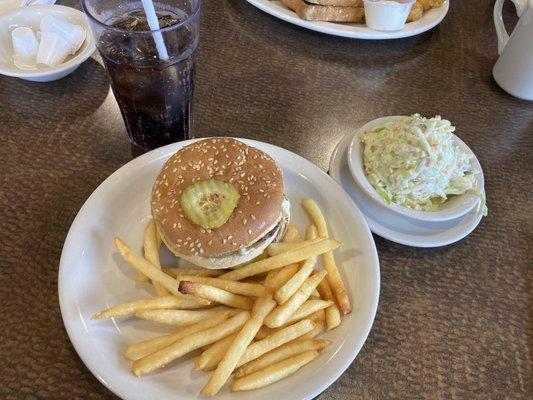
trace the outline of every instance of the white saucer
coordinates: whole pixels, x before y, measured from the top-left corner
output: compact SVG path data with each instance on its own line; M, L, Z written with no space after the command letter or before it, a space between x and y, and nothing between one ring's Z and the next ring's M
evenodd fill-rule
M483 211L480 204L470 211L459 218L441 222L424 222L403 216L379 206L373 202L353 180L347 161L347 151L354 134L348 134L338 143L331 157L329 173L343 188L351 197L365 217L372 232L384 238L400 244L416 247L438 247L450 244L462 239L472 232L479 223L483 215Z

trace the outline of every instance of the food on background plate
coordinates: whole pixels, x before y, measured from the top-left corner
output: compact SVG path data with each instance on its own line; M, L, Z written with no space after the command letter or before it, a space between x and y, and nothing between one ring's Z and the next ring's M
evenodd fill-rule
M443 4L445 0L417 0L417 4L418 2L422 7L424 12L425 11L430 10L430 9L439 7Z
M406 22L413 22L418 20L422 18L424 11L424 9L420 1L416 1L412 6L407 18Z
M215 138L198 141L179 150L164 165L153 186L151 207L162 241L177 256L205 268L216 269L233 267L251 260L260 255L271 242L279 240L283 236L289 220L289 200L284 196L283 175L276 162L264 152L231 138Z
M346 22L364 22L364 10L362 6L362 3L356 6L332 5L331 4L325 5L312 4L303 0L282 0L282 3L288 8L294 11L301 19L313 21Z
M365 13L362 0L281 0L285 6L296 13L301 19L313 21L344 22L361 23L365 23ZM412 22L422 18L424 11L439 7L444 3L444 0L417 0L412 6L407 18L407 22Z
M364 0L306 0L306 2L310 4L330 6L336 6L357 7L362 7L363 1Z
M459 195L469 192L474 192L484 201L484 193L477 193L475 189L476 183L475 171L473 171L470 162L471 156L463 151L455 144L452 133L455 129L450 122L439 117L425 118L415 114L405 119L391 122L362 134L361 139L363 146L363 164L366 177L380 196L389 204L393 203L416 210L435 211L452 195Z
M134 317L163 325L177 327L178 331L131 344L124 349L124 357L132 363L134 375L141 376L160 369L191 352L202 350L194 363L197 370L213 372L200 393L205 396L213 396L235 375L229 386L234 391L249 390L266 386L291 375L316 358L329 342L315 337L325 330L337 327L340 322L339 306L345 314L352 309L332 254L341 244L329 237L325 219L317 204L309 198L301 202L313 222L307 228L304 242L295 226L288 225L288 200L284 199L281 172L273 160L265 154L233 139L210 139L184 148L168 160L153 187L152 210L154 217L149 222L144 235L144 258L119 238L115 238L115 245L124 259L140 273L136 281L153 284L156 297L117 305L95 314L92 319ZM161 240L179 257L208 268L229 268L225 270L184 267L160 267L159 252ZM334 278L317 293L316 288L331 274ZM194 244L185 250L179 244L185 241ZM318 257L322 257L325 268L319 268ZM244 222L248 212L255 216ZM246 229L254 229L255 235L250 235Z

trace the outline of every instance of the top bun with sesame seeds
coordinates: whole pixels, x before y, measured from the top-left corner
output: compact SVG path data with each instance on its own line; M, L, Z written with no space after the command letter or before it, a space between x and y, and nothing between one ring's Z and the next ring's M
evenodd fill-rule
M285 231L289 218L289 204L283 193L283 175L275 161L265 153L240 141L230 138L211 138L197 141L179 150L165 163L156 180L152 192L151 209L163 242L174 254L199 266L212 269L229 268L249 261L261 254L270 243L281 238ZM208 228L196 224L182 207L182 197L185 190L198 182L212 180L225 182L232 185L239 194L236 206L222 225L216 228Z

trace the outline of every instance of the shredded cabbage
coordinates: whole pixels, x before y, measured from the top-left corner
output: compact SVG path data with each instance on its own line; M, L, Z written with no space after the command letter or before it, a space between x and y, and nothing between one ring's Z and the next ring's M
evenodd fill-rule
M484 200L484 193L480 193L475 189L476 179L470 163L471 156L460 149L454 142L452 133L455 129L448 120L444 120L439 116L428 119L415 114L403 120L398 120L364 133L361 139L364 146L363 155L363 162L366 175L372 185L388 204L395 203L415 210L436 211L449 195L459 195L471 191L480 197L486 216L486 208Z

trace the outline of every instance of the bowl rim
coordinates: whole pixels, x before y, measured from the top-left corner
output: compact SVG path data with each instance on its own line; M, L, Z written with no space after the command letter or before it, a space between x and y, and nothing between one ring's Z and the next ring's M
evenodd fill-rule
M90 10L87 5L87 0L80 0L82 8L87 18L97 25L104 29L111 30L118 33L122 33L130 35L152 35L156 32L160 32L162 33L178 29L189 23L194 19L197 18L200 12L202 0L196 0L196 4L193 9L191 13L182 21L176 24L166 27L155 30L148 30L132 31L120 28L115 27L104 22L98 19Z
M367 123L356 131L348 148L347 157L347 162L352 176L355 181L371 199L386 208L404 216L423 221L432 222L439 222L446 221L458 218L469 212L476 206L480 207L481 203L479 197L469 194L456 195L468 199L459 204L449 208L436 211L425 211L415 210L395 203L389 204L379 195L367 178L363 166L363 147L360 138L361 134L380 125L399 120L408 118L408 116L402 116L396 115L377 118ZM475 171L477 186L478 189L483 190L484 186L484 178L482 168L473 151L456 135L452 134L454 140L458 147L472 156L470 163Z
M83 22L83 27L87 33L84 43L77 53L69 60L55 67L50 67L40 70L24 70L12 68L3 68L0 64L0 74L7 76L22 78L36 78L49 76L57 74L79 66L91 56L96 49L95 41L91 33L84 13L74 8L55 4L50 5L39 5L17 8L0 14L0 25L6 20L18 14L36 12L36 11L49 12L53 13L59 11L75 16L81 17Z

